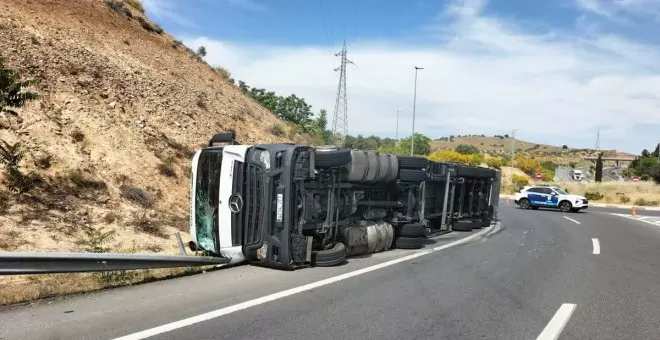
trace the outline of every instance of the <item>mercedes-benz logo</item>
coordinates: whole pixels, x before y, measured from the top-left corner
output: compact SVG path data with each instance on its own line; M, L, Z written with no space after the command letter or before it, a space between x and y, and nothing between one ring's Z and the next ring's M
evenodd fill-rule
M229 199L229 207L233 214L234 213L239 213L241 210L243 206L243 200L241 196L237 193L232 195L231 195Z

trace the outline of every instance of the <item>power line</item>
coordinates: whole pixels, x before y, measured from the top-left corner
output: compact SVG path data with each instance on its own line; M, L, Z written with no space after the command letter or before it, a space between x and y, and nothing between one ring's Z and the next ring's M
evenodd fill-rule
M344 40L342 51L334 55L341 58L341 63L339 67L334 70L340 72L334 113L333 128L333 135L341 134L345 137L348 133L347 103L346 82L346 65L353 62L347 59L347 54L346 41Z

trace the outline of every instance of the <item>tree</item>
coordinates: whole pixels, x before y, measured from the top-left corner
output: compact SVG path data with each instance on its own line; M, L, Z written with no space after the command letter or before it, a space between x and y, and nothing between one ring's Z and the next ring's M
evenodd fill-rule
M660 150L660 143L659 142L657 146L656 147L656 148L652 154L652 156L657 158L658 156L659 158Z
M414 150L413 155L425 155L429 154L431 149L430 144L431 139L425 135L418 133L414 133ZM411 148L412 141L411 137L407 137L409 138L402 139L400 143L400 147L404 150L410 150Z
M562 145L562 149L564 150L568 149L568 146L566 145Z
M34 85L37 81L31 80L22 81L18 71L4 67L4 58L0 55L0 112L2 112L17 116L18 114L15 110L23 107L28 102L38 98L38 94L24 90L28 87Z
M645 148L642 152L642 157L645 158L650 157L650 154L648 150L646 149Z
M461 144L456 147L455 151L460 153L463 154L478 154L480 153L479 149L472 145L466 144Z
M510 135L506 134L505 133L504 138L508 138L507 139L510 137L508 136Z
M602 158L603 154L604 153L600 153L598 157L596 162L595 177L595 181L598 182L602 182L602 178L603 162Z
M205 57L207 55L207 51L205 47L203 46L199 46L196 52L197 56L201 58Z

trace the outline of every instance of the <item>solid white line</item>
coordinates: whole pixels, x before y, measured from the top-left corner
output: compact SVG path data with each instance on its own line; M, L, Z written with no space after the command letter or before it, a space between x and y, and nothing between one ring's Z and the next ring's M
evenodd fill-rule
M600 254L600 244L598 239L596 238L592 238L593 250L593 254L597 255Z
M581 224L580 222L567 216L563 216L564 218L573 222L577 224Z
M640 217L634 217L631 215L626 214L610 213L611 214L615 216L617 216L625 218L632 220L647 223L656 226L660 225L660 222L656 222L638 218Z
M493 228L486 228L472 235L429 250L423 250L406 256L340 275L268 295L202 314L177 321L114 339L115 340L134 340L143 339L216 318L272 301L307 291L360 275L384 268L438 251L468 242L473 239L483 235Z
M537 338L537 340L554 340L558 338L565 326L568 322L576 306L575 304L571 304L565 303L559 308L553 317Z

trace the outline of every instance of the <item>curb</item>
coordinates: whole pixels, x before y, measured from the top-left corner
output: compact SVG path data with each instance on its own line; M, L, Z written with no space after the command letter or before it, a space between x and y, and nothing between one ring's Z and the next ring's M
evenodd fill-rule
M588 206L595 207L611 208L628 209L632 209L633 207L637 210L656 211L660 211L660 207L646 207L640 206L624 205L610 204L598 203L594 203L590 202ZM500 199L514 199L515 197L516 196L508 195L500 195Z

